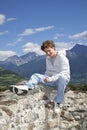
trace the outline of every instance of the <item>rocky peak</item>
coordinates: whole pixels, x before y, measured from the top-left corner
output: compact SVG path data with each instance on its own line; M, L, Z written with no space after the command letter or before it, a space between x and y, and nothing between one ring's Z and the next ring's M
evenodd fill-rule
M38 86L33 90L29 91L27 95L21 95L23 94L16 95L18 94L13 93L8 90L4 92L0 92L0 130L87 130L87 95L86 93L76 92L69 90L65 93L65 104L64 106L59 113L55 113L53 103L49 101L51 100L52 101L56 92L57 91L50 88L45 88L42 86Z
M33 60L40 55L36 54L38 53L32 52L30 52L24 55L20 56L15 55L7 58L6 60L1 63L5 64L12 64L18 66L22 65L29 62Z
M76 44L73 48L67 51L67 52L71 53L70 52L78 56L78 55L82 55L87 54L87 46L85 45Z

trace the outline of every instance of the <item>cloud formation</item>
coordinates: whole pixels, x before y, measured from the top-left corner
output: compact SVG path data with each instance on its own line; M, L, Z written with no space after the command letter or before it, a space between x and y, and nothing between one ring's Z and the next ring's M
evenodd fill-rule
M87 40L87 31L83 31L83 32L72 35L69 36L70 39L78 39Z
M16 53L12 51L8 50L9 51L0 51L0 61L4 61L6 59L11 56L16 55Z
M75 44L74 44L71 42L55 42L56 47L58 51L68 50L72 48Z
M6 19L5 15L1 14L0 15L0 25L4 24Z
M39 45L36 43L29 42L24 45L23 46L23 52L25 53L32 52L32 51L37 53L38 54L43 55L45 53L40 49L40 45Z
M47 30L49 30L55 27L53 26L49 26L45 27L35 28L34 29L30 28L25 29L23 33L19 34L19 36L26 36L34 34L40 32Z
M15 18L5 18L7 17L3 14L0 14L0 25L2 25L6 22L13 21L17 19Z
M7 21L12 21L16 20L16 18L8 18Z
M17 40L16 38L15 42L11 43L8 43L8 46L13 46L20 42L22 42L26 35L27 36L32 35L36 33L41 32L52 29L53 28L55 27L53 26L48 26L46 27L33 28L29 28L25 29L23 33L19 34L18 35Z
M60 37L64 37L66 35L64 34L56 34L54 37L54 39L59 39Z
M0 32L0 35L3 35L8 33L7 29L6 31Z

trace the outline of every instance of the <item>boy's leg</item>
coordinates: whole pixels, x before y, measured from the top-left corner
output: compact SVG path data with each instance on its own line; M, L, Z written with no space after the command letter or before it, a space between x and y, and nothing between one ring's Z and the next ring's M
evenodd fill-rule
M40 74L36 73L34 74L30 77L29 81L25 83L28 87L29 89L33 89L35 86L36 85L40 83L43 83L44 84L45 75Z
M52 81L53 82L43 83L42 84L41 90L44 92L48 99L49 100L52 102L53 102L54 96L57 90L56 82Z
M68 83L68 82L65 78L60 76L56 82L58 87L58 90L57 95L54 100L56 103L63 104L64 102L64 92L66 87Z
M45 76L41 74L36 73L32 75L28 82L25 83L24 85L12 85L10 86L10 90L12 90L13 92L16 92L17 94L18 90L27 91L28 92L28 90L30 90L33 89L35 87L35 85L37 85L38 83L42 82L43 84ZM17 90L15 91L15 90ZM16 92L17 91L17 92Z

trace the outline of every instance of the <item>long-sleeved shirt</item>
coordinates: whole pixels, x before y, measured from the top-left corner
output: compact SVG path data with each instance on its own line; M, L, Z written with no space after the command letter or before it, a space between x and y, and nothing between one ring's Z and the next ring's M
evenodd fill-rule
M46 58L46 70L45 75L48 76L50 81L55 81L60 77L58 76L63 76L64 77L68 80L70 80L70 70L69 61L65 55L60 53L58 53L58 55L56 57L52 58L48 56Z

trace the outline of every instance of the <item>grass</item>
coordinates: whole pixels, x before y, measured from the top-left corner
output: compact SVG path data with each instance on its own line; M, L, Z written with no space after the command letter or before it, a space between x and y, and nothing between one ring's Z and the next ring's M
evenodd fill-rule
M26 79L25 78L15 73L8 70L4 70L6 69L0 67L0 91L3 91L8 89L10 85L14 84L18 84L17 83L22 81Z
M70 90L81 92L87 92L87 84L70 84L68 85Z

